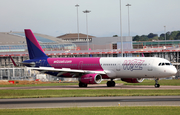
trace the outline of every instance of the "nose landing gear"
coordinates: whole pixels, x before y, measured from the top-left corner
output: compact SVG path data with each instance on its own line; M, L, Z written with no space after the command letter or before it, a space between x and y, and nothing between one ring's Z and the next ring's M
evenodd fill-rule
M155 81L155 88L159 88L160 86L160 84L158 82L159 78L156 78Z

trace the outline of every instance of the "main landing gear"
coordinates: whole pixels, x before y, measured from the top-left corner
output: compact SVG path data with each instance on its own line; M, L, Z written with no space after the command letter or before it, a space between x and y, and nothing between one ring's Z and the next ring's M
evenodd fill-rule
M112 78L111 81L107 81L106 85L107 83L107 87L115 87L115 83Z
M159 78L156 78L155 81L155 88L159 88L160 86L160 84L158 82Z
M80 82L79 83L79 87L87 87L87 84Z

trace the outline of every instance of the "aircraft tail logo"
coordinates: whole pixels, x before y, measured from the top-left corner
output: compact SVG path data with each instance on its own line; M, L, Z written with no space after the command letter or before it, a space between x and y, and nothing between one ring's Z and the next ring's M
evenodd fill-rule
M44 52L37 40L34 35L30 29L26 29L24 30L25 32L26 40L29 54L29 58L31 59L40 58L48 58L48 57Z

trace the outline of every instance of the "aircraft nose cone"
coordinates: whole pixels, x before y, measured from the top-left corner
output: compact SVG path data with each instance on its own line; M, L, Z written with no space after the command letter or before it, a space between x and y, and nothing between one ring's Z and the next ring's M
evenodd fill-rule
M174 67L171 72L173 75L176 75L177 71L178 70Z

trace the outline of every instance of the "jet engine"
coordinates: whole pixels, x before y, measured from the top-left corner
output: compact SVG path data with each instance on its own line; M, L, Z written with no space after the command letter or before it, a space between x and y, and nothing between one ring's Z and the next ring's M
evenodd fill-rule
M144 78L121 78L121 80L126 82L129 83L139 83L143 82Z
M87 84L97 84L101 83L102 79L102 76L98 74L87 74L83 75L80 79L80 82Z

